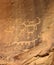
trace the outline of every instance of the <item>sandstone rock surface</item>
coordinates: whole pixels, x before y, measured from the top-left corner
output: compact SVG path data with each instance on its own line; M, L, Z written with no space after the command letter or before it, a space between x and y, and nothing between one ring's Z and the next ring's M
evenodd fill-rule
M0 2L0 65L54 65L54 0L4 0L6 1L2 0Z

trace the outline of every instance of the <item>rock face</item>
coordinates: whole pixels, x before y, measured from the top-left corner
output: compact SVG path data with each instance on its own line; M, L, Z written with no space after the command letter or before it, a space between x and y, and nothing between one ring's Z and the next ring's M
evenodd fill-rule
M8 0L1 0L0 3L0 65L54 65L54 0L10 0L12 1Z

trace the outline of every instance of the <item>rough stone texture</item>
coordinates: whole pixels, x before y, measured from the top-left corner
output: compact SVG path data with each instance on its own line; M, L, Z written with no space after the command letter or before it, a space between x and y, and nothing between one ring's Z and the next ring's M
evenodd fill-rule
M6 1L2 0L0 2L0 65L54 65L54 0L4 0Z

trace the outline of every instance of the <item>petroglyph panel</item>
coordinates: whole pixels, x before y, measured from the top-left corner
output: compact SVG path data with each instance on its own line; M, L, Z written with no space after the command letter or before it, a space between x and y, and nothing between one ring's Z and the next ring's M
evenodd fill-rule
M0 0L0 65L54 65L54 61L53 63L54 59L54 0L7 0L3 1L5 0Z

